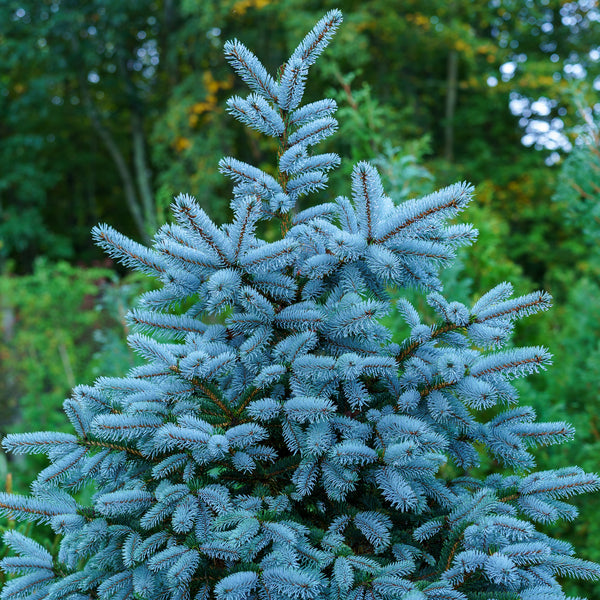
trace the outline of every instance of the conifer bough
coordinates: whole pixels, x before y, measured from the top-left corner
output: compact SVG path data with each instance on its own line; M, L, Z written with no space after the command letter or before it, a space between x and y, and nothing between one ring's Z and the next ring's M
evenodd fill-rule
M16 555L1 560L3 572L14 576L2 588L1 599L202 600L564 600L561 577L599 578L600 566L573 556L572 546L538 531L535 525L576 518L577 510L565 501L574 494L598 490L599 478L576 467L535 472L530 447L565 442L575 433L566 423L538 423L533 408L520 406L511 379L544 369L552 357L544 347L502 349L518 318L549 308L550 298L544 291L513 298L511 285L502 282L469 307L444 298L437 274L476 233L471 226L446 224L469 203L473 188L463 182L396 206L385 194L377 170L365 161L354 166L350 195L296 213L299 197L326 186L328 171L340 164L337 154L316 154L313 147L336 131L335 102L329 99L301 105L309 68L326 47L343 17L334 9L315 25L274 79L249 49L236 39L224 45L226 58L252 91L247 98L233 96L226 107L241 122L280 141L276 177L232 157L221 160L220 170L234 181L231 223L217 227L192 197L179 195L172 204L175 223L162 226L151 249L129 240L105 224L94 229L95 240L120 262L162 280L163 288L146 293L128 318L135 330L128 342L147 362L121 378L99 378L93 386L79 385L63 406L75 433L44 432L6 435L2 443L7 452L47 454L50 464L34 480L31 497L0 493L0 512L4 517L50 525L61 538L55 555L14 528L3 539ZM391 311L389 288L422 287L438 321L428 326L405 298L395 305L411 329L409 337L397 343L378 319ZM510 471L480 479L469 474L485 451ZM258 222L279 219L282 239L268 243L254 235ZM80 505L77 494L87 484L95 486L90 506ZM201 317L225 312L218 325Z

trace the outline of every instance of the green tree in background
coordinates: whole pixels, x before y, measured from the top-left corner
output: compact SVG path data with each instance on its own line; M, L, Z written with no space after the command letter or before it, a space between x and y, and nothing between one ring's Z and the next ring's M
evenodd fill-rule
M147 137L152 123L160 114L173 79L166 71L167 62L161 62L161 54L166 52L175 14L169 7L150 2L121 3L101 0L89 1L5 1L0 7L0 19L3 24L0 47L3 121L0 147L4 158L15 164L15 171L0 175L4 223L3 234L16 228L15 206L32 214L34 224L45 222L49 232L37 228L4 238L4 255L27 251L28 258L39 252L70 257L78 242L77 236L87 235L90 224L109 210L134 227L138 236L147 239L148 231L156 228L156 209ZM56 232L64 232L66 225L73 226L73 218L82 231L71 231L69 236L59 236L68 248L56 249ZM128 213L125 218L121 204Z
M209 208L226 209L215 199L223 196L212 156L233 153L260 162L269 144L239 128L225 135L223 102L233 83L221 56L222 41L242 27L271 69L279 67L292 42L322 10L338 5L349 16L331 65L316 70L316 85L335 80L342 109L370 94L382 110L363 113L369 131L382 130L401 144L429 134L433 165L441 184L474 174L491 193L484 197L517 231L516 211L532 206L532 214L520 214L523 231L535 226L540 238L561 229L557 213L535 219L541 200L551 192L543 154L521 146L523 134L533 121L548 123L560 117L568 126L570 108L560 103L567 74L579 75L574 63L592 80L598 73L598 61L591 52L597 38L596 9L589 3L552 0L451 2L406 0L328 1L317 6L297 0L150 1L122 2L95 0L83 4L72 0L8 0L0 5L0 65L0 109L5 117L0 127L0 157L16 169L0 173L2 256L15 258L20 269L28 270L36 253L73 259L74 253L92 257L87 234L91 225L109 214L139 239L145 239L175 192L186 187ZM515 243L510 257L524 263L527 271L542 283L545 266L526 264L528 252ZM31 227L18 226L14 219L25 210ZM373 143L364 153L373 156Z
M523 395L534 403L539 412L543 411L552 418L567 409L577 430L576 444L569 448L561 448L560 464L565 465L574 460L580 460L582 464L597 465L600 452L600 428L598 390L600 376L600 138L597 118L593 117L593 110L586 107L586 95L579 90L574 96L573 103L581 116L574 148L561 166L553 199L557 207L566 214L574 230L573 261L570 270L555 267L550 274L564 295L559 314L542 325L542 329L555 331L561 341L555 350L555 366L531 388L524 387ZM600 532L595 502L578 502L581 512L581 521L576 525L561 528L564 535L573 540L581 540L590 550L590 558L600 558L600 548L597 541ZM577 593L588 593L592 597L598 596L598 585L575 586ZM551 457L544 453L539 458L539 462L546 467L556 464L557 456Z
M82 269L63 262L52 264L40 258L36 263L32 275L16 277L0 277L0 310L3 318L0 334L0 431L23 431L33 421L46 428L59 431L64 429L66 425L61 409L63 400L76 382L82 380L91 381L101 373L121 374L127 367L133 365L133 356L123 341L126 330L124 317L133 297L149 285L137 277L117 282L112 271L105 268ZM32 465L40 466L42 462L34 460L11 465L11 472L16 475L15 485L17 489L27 488Z
M582 105L582 98L578 96L576 101L583 124L581 133L577 139L575 148L564 162L553 199L563 207L570 221L582 231L586 263L580 267L598 278L600 274L600 117L595 117L593 109Z

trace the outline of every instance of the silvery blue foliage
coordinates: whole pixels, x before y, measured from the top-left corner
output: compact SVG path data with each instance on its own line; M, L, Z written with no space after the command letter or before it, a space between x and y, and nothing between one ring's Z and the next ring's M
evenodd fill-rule
M47 454L51 464L34 480L31 497L0 493L1 515L48 525L62 535L56 556L19 532L7 531L3 541L17 554L0 561L11 578L0 594L3 600L26 598L123 600L127 599L262 600L564 600L561 577L599 578L600 566L575 557L571 546L537 530L535 525L576 518L577 510L566 501L574 494L598 490L600 479L575 467L536 472L531 447L567 442L575 433L567 423L538 423L533 408L520 406L512 380L545 368L552 359L545 347L503 348L518 318L550 308L550 295L539 291L513 299L511 285L502 282L470 307L444 298L438 270L452 261L457 247L473 242L476 233L470 226L447 223L470 203L473 187L463 182L396 206L385 193L377 170L365 161L354 166L349 195L296 213L296 198L326 186L327 172L340 164L336 154L313 154L313 147L337 130L333 99L300 105L310 69L341 22L341 12L332 9L305 38L275 79L239 40L225 44L225 56L253 92L246 98L233 96L227 110L241 122L280 141L276 176L230 157L221 160L220 170L234 181L231 223L217 227L193 198L180 194L173 203L174 222L159 229L153 248L143 247L103 224L93 230L96 241L122 263L160 279L163 289L146 293L129 315L130 344L147 362L122 378L99 378L93 386L78 386L64 405L75 434L44 432L7 435L2 444L8 452ZM405 298L392 307L388 288L420 287L438 318L428 324ZM378 320L395 309L411 328L408 338L398 341ZM484 451L514 474L473 477L469 470L478 465ZM255 236L259 222L273 219L280 221L281 239L267 242ZM80 505L73 495L89 482L96 487L89 506Z

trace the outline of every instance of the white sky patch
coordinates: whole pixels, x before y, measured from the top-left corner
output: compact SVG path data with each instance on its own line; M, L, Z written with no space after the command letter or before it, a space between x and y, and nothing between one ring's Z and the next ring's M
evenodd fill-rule
M553 152L547 158L547 164L553 164L558 160L553 157L559 151L567 152L571 150L572 144L564 133L564 121L558 117L549 118L557 105L557 101L544 97L533 100L527 98L516 93L512 93L509 102L509 107L513 115L519 117L519 125L525 130L520 142L527 147L533 146L539 150L548 150Z
M530 120L527 127L528 131L534 134L539 134L546 133L550 131L550 124L546 121Z
M502 76L502 81L506 81L510 80L513 76L515 72L517 65L516 61L510 61L501 65L499 69Z
M510 110L513 115L521 115L524 111L529 105L529 100L524 97L515 97L510 99L509 106Z
M565 74L574 79L582 79L586 76L587 72L585 68L579 63L572 64L565 64L564 69Z
M551 105L550 101L546 98L543 97L531 103L531 110L538 115L542 116L546 116L550 115L551 109Z

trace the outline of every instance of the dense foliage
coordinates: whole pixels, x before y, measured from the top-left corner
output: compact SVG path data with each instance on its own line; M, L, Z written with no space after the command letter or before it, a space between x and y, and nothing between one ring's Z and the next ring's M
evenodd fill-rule
M133 298L149 287L148 280L132 277L118 281L111 269L97 267L84 269L62 262L53 264L39 258L32 274L23 276L5 276L0 278L0 296L2 300L2 326L0 342L0 426L3 431L27 431L34 422L39 429L63 430L68 427L61 405L69 390L79 381L90 381L100 375L119 375L136 361L124 338L128 330L123 318ZM28 489L32 472L44 467L44 459L22 458L9 464L14 488L20 490ZM4 482L7 466L5 462L0 468L0 479Z
M477 232L467 224L446 224L469 204L473 188L461 182L419 198L396 202L386 195L377 170L364 160L354 164L351 175L351 195L301 210L297 200L326 187L329 172L341 163L336 153L314 154L312 148L337 130L334 99L302 103L308 72L342 20L336 9L319 21L273 78L255 56L238 40L225 44L225 56L252 91L248 97L232 96L227 111L248 126L276 140L278 164L268 172L229 156L219 162L220 171L234 180L233 221L218 227L191 196L179 195L172 206L176 223L162 226L151 250L104 225L95 228L96 241L124 264L160 279L164 287L146 293L127 319L138 332L129 336L129 344L147 361L122 378L101 377L93 387L80 385L63 405L76 435L52 431L6 435L2 446L13 453L46 453L51 461L32 485L32 497L0 493L0 511L8 518L48 524L60 536L54 554L12 528L4 534L5 543L21 556L2 559L3 570L20 575L3 586L2 597L102 598L157 597L238 600L245 598L352 598L565 600L558 577L599 578L599 565L574 557L572 547L533 526L577 517L577 510L564 499L600 487L600 479L576 466L537 471L530 447L570 441L574 429L563 422L537 423L535 409L521 405L511 380L545 368L551 356L543 346L505 348L517 319L549 308L550 295L537 291L514 298L509 283L497 284L471 307L444 298L438 270L452 262L458 247L471 244ZM402 290L396 308L408 327L408 335L399 341L379 320L391 311L389 289ZM423 289L436 320L428 325L402 293L407 288ZM497 460L507 471L478 476L482 458ZM256 236L269 221L280 222L280 239L262 239ZM90 481L95 487L88 506L77 494Z
M88 235L91 224L110 218L126 232L146 241L163 220L170 200L181 189L189 190L213 215L224 214L226 191L217 171L218 157L229 153L256 164L266 161L273 144L227 124L222 101L235 83L222 57L222 41L242 29L273 72L282 63L295 40L314 23L320 10L338 6L333 0L315 5L297 0L208 0L201 2L92 0L84 4L70 0L7 0L0 5L0 91L0 158L13 168L1 170L0 258L12 258L20 271L29 271L36 255L70 259L95 256ZM428 133L440 185L448 185L458 176L473 179L488 193L478 194L508 221L519 242L508 246L509 258L528 261L529 231L540 240L562 233L561 213L544 210L552 178L544 163L544 154L520 145L523 129L535 126L544 133L531 138L542 147L553 140L547 128L572 125L576 112L565 96L569 67L580 63L590 81L598 76L600 63L591 51L597 45L598 29L594 3L556 0L477 2L345 0L346 27L328 65L315 69L315 83L337 87L333 96L343 110L354 111L357 136L332 139L332 149L355 160L370 159L383 150L383 139L399 146ZM550 243L527 268L539 286L547 266L563 259ZM510 112L514 103L524 105L521 113Z

